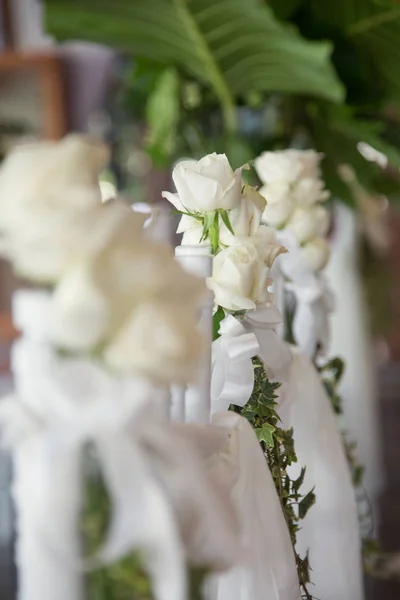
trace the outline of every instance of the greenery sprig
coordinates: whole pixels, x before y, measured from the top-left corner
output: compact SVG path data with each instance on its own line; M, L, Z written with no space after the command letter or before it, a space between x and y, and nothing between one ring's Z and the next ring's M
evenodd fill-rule
M302 495L300 489L304 481L306 469L302 467L300 475L296 480L292 480L287 473L287 468L292 464L297 462L293 436L293 429L285 430L279 426L280 420L277 410L276 393L281 384L270 382L262 361L257 356L253 360L255 380L253 392L247 404L242 408L231 405L231 409L240 414L247 419L254 429L268 463L288 528L295 556L302 597L307 600L312 600L312 596L308 590L308 585L310 581L310 570L308 554L303 558L296 552L296 541L301 521L315 502L314 490L309 491L306 495Z

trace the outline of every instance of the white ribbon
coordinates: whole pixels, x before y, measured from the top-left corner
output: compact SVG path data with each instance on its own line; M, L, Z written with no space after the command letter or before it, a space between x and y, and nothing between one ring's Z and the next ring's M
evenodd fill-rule
M296 309L292 326L292 333L297 344L307 356L313 358L318 348L322 353L326 351L329 343L329 315L334 309L334 294L322 274L317 274L312 271L304 258L296 241L291 233L286 231L279 231L277 237L279 242L287 247L289 252L279 257L279 264L283 274L290 280L286 284L286 289L292 291L296 300Z
M83 596L82 576L79 572L85 564L79 556L79 522L82 498L80 463L83 446L89 442L94 446L104 481L111 501L112 515L111 524L104 545L87 566L96 566L116 560L134 549L143 550L147 568L152 578L154 595L157 600L186 599L185 558L176 521L165 491L153 475L143 450L134 432L153 409L154 413L150 418L158 419L156 403L164 393L145 379L125 377L117 379L93 362L81 359L60 359L45 341L45 333L28 321L27 314L36 305L42 309L48 298L32 293L24 299L24 295L18 297L16 321L27 328L31 335L18 341L13 350L12 363L16 384L15 395L0 403L0 418L5 440L13 449L15 461L14 492L18 516L17 564L19 569L19 600L54 600L81 600ZM65 583L64 591L56 589L57 583Z
M220 337L212 343L212 349L211 407L211 413L228 410L230 403L243 407L250 398L254 385L254 369L251 359L259 353L259 344L254 333L246 331L245 327L232 315L227 315L220 324Z
M270 379L277 381L281 383L285 382L289 375L289 367L292 360L292 356L288 345L280 338L276 332L276 328L282 321L282 317L278 309L274 305L266 306L259 306L256 310L248 312L244 318L244 323L246 330L254 333L257 338L259 346L259 356L263 362L267 373Z

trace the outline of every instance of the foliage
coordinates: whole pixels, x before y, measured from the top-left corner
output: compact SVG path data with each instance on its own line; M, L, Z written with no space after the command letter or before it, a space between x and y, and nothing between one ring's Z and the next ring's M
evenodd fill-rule
M306 469L302 468L299 476L296 480L292 480L287 473L287 467L293 463L297 462L293 437L293 429L285 430L280 427L280 420L276 410L276 392L281 384L270 382L262 362L259 358L254 358L255 382L253 392L247 404L241 410L237 407L231 407L249 421L256 433L268 463L281 504L290 535L295 555L300 585L304 598L310 600L312 597L307 588L310 581L308 555L301 559L296 550L296 539L300 526L301 521L315 502L315 495L313 489L303 496L300 490L304 480Z
M323 167L327 184L333 194L354 205L352 193L338 174L338 165L349 163L367 190L386 194L394 198L399 197L400 124L396 109L400 104L400 6L392 0L339 0L335 3L318 0L149 0L113 0L46 0L48 27L59 39L80 38L105 43L125 51L136 60L127 92L129 110L149 125L150 155L157 164L184 155L199 156L214 150L226 152L234 165L241 164L266 149L294 145L315 147L327 155ZM385 170L362 156L358 149L359 142L364 142L386 155L391 169Z

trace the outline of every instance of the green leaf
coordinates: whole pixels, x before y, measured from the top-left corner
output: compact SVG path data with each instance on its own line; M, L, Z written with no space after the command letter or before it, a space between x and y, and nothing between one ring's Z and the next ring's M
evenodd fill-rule
M212 214L212 223L209 227L207 233L208 238L211 244L212 252L214 254L216 253L219 247L219 211L215 211L211 213L205 213L211 216Z
M222 307L218 307L217 311L214 313L213 318L213 340L216 340L219 336L220 338L219 329L221 321L225 318L225 313Z
M400 55L400 6L389 0L337 0L333 2L317 0L312 0L313 11L325 22L340 28L349 41L361 50L370 60L373 65L378 76L380 76L387 86L388 92L394 98L400 98L400 71L399 67ZM375 86L380 82L376 81Z
M149 128L146 143L150 154L168 157L174 149L180 109L179 100L179 77L175 69L170 68L163 71L157 81L154 89L148 100L146 112L147 123Z
M223 222L232 235L235 235L235 233L232 227L229 217L228 212L225 210L219 210L219 213Z
M314 487L307 495L303 497L303 498L300 502L298 507L299 511L299 517L300 519L304 519L310 508L314 505L316 501L316 497L314 491Z
M236 102L251 92L277 92L313 95L341 102L344 94L343 88L330 62L331 44L324 42L307 42L294 29L277 21L270 8L257 0L119 0L46 0L47 29L60 39L80 38L103 43L126 51L135 56L153 60L177 68L184 74L194 78L211 90L221 105L226 129L232 132L236 127Z
M306 469L304 466L301 470L300 476L295 480L293 482L293 490L297 493L299 490L304 481L305 473L306 473Z
M257 437L260 442L264 442L268 447L273 447L274 445L274 437L273 435L275 431L275 427L269 423L265 423L261 428L256 428L255 431Z

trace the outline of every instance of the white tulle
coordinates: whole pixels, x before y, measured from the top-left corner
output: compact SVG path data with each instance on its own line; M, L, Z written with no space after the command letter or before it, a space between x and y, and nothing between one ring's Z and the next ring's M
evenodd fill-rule
M382 470L377 408L378 402L378 391L376 370L372 354L372 346L368 328L367 313L359 271L358 258L359 239L357 227L357 217L355 212L342 205L338 205L335 210L336 228L332 242L331 258L326 270L326 274L331 286L336 292L336 308L331 317L331 340L328 355L342 357L345 362L345 371L340 387L340 393L343 400L345 427L351 437L357 444L357 455L359 460L365 467L364 485L373 506L383 485L383 470Z
M330 401L320 380L319 375L310 361L298 349L292 348L293 358L289 381L285 389L280 411L284 429L293 427L296 452L299 462L287 470L292 478L298 477L302 466L307 466L303 487L303 493L315 488L316 503L310 510L302 523L302 528L298 534L298 551L303 556L309 551L312 584L310 591L314 597L323 600L363 600L360 538L356 503L349 471L335 417L330 405Z
M248 551L241 562L227 573L211 579L207 596L209 600L300 600L300 593L293 551L286 524L270 472L254 432L246 420L233 412L221 412L213 414L213 424L228 428L230 432L230 442L226 458L237 467L237 478L232 494L242 529L242 544Z

